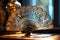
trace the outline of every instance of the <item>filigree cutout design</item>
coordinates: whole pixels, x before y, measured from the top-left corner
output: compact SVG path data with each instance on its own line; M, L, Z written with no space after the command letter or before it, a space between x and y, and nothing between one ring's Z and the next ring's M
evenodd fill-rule
M11 14L9 18L8 17L7 26L6 24L7 29L13 28L11 29L16 30L16 27L18 31L18 28L21 32L22 30L26 31L26 29L24 28L31 27L33 29L31 31L45 29L49 29L53 28L53 25L51 20L49 16L46 11L41 8L42 7L32 6L25 6L21 7L21 8L16 11L18 12L12 13Z

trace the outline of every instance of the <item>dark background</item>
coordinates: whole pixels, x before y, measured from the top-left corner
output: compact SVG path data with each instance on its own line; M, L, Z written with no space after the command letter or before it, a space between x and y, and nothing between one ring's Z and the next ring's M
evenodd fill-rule
M58 0L54 0L54 23L53 21L54 27L59 27L60 26L59 22L60 20L59 15L60 17L59 12L59 3L60 1Z

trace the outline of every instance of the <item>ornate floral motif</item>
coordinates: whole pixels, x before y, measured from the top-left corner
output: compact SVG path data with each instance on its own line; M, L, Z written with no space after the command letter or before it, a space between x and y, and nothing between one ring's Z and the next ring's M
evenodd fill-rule
M10 16L9 19L8 18L7 25L6 25L8 29L12 28L12 30L16 30L17 29L17 30L20 29L20 31L26 31L27 29L25 28L29 27L32 28L31 31L34 31L34 30L49 29L49 28L52 28L53 26L51 26L52 25L52 22L49 16L45 10L43 10L41 7L37 7L37 6L24 6L19 9L15 13L11 13L11 15ZM18 28L18 29L17 28Z

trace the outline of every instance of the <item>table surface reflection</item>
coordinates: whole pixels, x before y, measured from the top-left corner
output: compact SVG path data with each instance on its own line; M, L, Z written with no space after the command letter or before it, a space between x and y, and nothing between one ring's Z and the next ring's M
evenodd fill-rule
M26 34L20 34L22 33L18 34L20 33L16 34L11 34L1 35L0 38L9 39L13 39L26 40L60 40L60 34L31 34L31 36L23 36Z

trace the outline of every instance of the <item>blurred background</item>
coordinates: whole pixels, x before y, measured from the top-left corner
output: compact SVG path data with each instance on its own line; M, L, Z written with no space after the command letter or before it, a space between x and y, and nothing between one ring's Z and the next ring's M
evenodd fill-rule
M55 27L59 28L60 26L60 11L58 10L60 10L59 6L60 8L59 4L60 6L60 1L58 0L17 0L23 5L21 6L25 5L23 6L29 5L42 7L45 11L46 10L52 21L54 26ZM0 0L0 8L4 9L2 10L6 12L5 13L6 16L4 20L5 20L3 24L4 27L8 16L8 15L5 8L7 4L9 1L10 0ZM28 1L28 2L27 3L27 1ZM3 15L3 14L2 13L2 15Z

